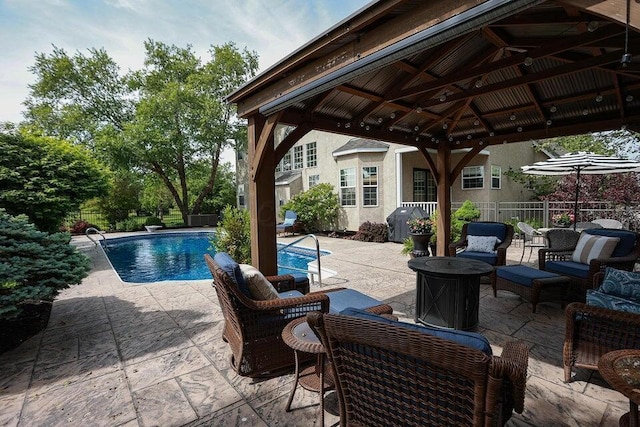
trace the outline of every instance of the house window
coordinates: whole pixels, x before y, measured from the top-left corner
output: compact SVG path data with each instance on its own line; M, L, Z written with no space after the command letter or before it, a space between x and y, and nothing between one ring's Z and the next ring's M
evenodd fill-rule
M281 170L284 171L290 171L291 169L292 163L291 165L292 156L290 151L288 151L284 156L281 162L282 166Z
M308 176L308 180L309 188L311 188L319 184L320 179L318 174L314 174L316 175L310 175Z
M414 169L413 174L413 202L436 202L436 188L435 181L430 171L425 169Z
M375 166L371 167L362 167L362 177L363 197L362 202L363 206L378 206L378 168Z
M301 169L304 167L303 160L303 146L295 146L294 149L294 169Z
M480 189L484 187L484 168L481 166L470 166L463 169L462 180L462 189Z
M340 194L341 206L356 206L356 172L355 168L340 169Z
M501 187L501 167L499 166L491 166L491 188L494 189L500 189Z
M306 144L306 157L307 167L316 167L317 165L317 154L316 141Z

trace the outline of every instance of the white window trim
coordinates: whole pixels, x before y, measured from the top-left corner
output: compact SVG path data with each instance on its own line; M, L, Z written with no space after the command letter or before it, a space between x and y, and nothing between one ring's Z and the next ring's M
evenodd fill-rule
M320 182L320 178L319 174L311 174L313 175L308 175L307 181L308 179L308 188L312 188L314 186L318 185ZM317 177L317 181L312 185L311 180L313 177Z
M354 167L350 167L346 168L341 168L339 172L338 183L339 181L340 195L340 206L345 207L352 208L357 207L357 172L356 174L357 169ZM344 205L343 200L342 189L353 189L355 199L353 205L349 204L350 205ZM353 177L354 181L353 185L349 185L343 186L341 178L342 176L342 171L346 171L351 169L353 172Z
M309 167L317 167L318 163L317 143L318 142L315 141L305 144L305 156L306 166ZM310 156L309 155L309 151L311 146L313 146L313 150L314 164L312 165L309 164L309 160Z
M490 188L493 189L501 189L502 181L502 177L501 166L493 165L491 165L491 177ZM497 177L498 181L498 185L496 188L493 184L494 176L493 171L494 167L498 169L498 173Z
M304 168L304 148L301 144L300 146L295 146L293 149L293 165L292 169L295 170L300 170Z
M375 168L376 172L376 185L365 185L364 182L364 176L363 176L362 180L362 206L366 208L375 207L379 207L379 172L380 168L377 166L362 166L361 168L362 176L364 173L364 168ZM376 204L365 204L364 189L366 188L375 188L376 200Z
M463 170L461 174L461 189L464 190L479 190L484 189L485 185L485 179L484 166L480 165L471 165L473 166L468 166L463 168ZM476 169L477 168L480 172L480 176L482 179L482 186L478 187L466 188L465 185L465 170L472 169L472 168Z

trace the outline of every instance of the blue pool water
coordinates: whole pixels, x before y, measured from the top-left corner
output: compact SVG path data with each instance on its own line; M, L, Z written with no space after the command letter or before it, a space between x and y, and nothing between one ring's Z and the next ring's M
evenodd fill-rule
M209 239L215 233L201 232L186 232L184 233L167 233L131 236L127 237L108 239L106 254L116 272L124 282L147 283L152 282L178 280L202 280L211 279L211 274L202 256L207 253L214 255L216 250L211 247ZM287 267L279 267L279 274L301 274L294 268L306 270L308 262L316 260L316 254L314 250L296 247L292 247L278 252L278 265ZM323 255L329 252L322 251ZM100 241L103 246L105 241Z

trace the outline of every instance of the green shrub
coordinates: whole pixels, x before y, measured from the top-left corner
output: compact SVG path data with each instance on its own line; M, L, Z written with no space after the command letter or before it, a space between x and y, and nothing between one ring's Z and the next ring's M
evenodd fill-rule
M338 195L333 192L333 186L326 183L321 183L304 192L299 193L281 207L281 216L284 217L285 212L290 209L298 214L298 220L305 232L328 231L336 228L340 207Z
M52 301L59 292L71 285L79 284L89 270L88 259L69 244L71 236L67 233L48 233L39 231L34 224L30 223L25 215L11 216L0 208L0 319L13 319L21 313L22 305L35 302Z
M218 225L216 232L215 237L211 239L212 246L215 248L216 252L227 252L236 262L248 264L251 262L251 252L250 219L248 210L240 210L227 204L222 213L222 218Z
M471 222L476 220L480 218L481 214L480 210L469 200L465 200L461 206L453 213L453 217L461 221L467 222Z
M160 225L164 225L160 219L160 218L153 216L146 218L144 225L147 226Z
M116 222L115 231L126 232L135 231L139 231L143 230L143 226L140 224L136 218L128 218L122 221Z
M358 232L353 236L349 239L354 240L368 242L374 242L383 243L388 241L388 228L387 224L383 223L374 223L367 221L360 225Z

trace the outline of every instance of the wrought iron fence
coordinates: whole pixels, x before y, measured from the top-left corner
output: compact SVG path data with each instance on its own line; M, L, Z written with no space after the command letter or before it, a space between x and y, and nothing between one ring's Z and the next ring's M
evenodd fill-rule
M63 224L70 230L77 221L85 221L101 230L107 230L120 228L123 231L129 231L132 229L142 229L146 222L153 215L148 215L142 212L130 211L127 219L116 224L111 224L101 212L90 210L81 210L68 215ZM168 227L176 227L185 225L180 211L176 209L172 209L167 213L163 214L160 218L163 223Z

